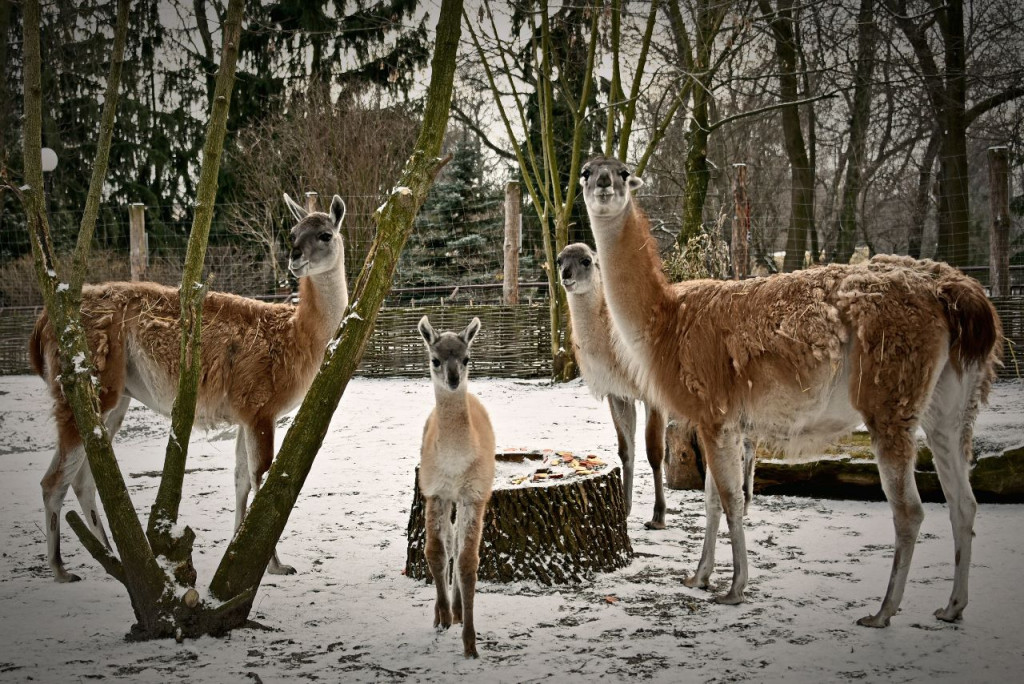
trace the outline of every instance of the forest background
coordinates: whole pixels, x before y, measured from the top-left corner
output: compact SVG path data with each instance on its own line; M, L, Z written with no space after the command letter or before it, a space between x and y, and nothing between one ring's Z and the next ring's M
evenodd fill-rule
M931 0L812 0L739 0L583 1L497 0L468 2L446 150L453 156L422 210L400 265L389 304L501 299L504 190L510 180L524 186L521 270L525 300L547 298L551 258L567 242L589 239L573 177L580 159L608 151L639 167L646 181L642 200L670 265L683 263L681 275L730 275L728 259L719 258L733 238L736 181L742 164L750 218L748 245L753 273L790 270L821 262L849 261L855 250L947 259L986 281L989 256L989 147L1007 147L1011 192L1010 263L1024 266L1024 141L1020 99L1024 92L1024 7L1013 0L938 3ZM216 288L266 298L292 290L284 265L291 222L280 193L341 194L348 204L346 243L350 275L363 261L374 231L373 214L412 148L419 118L436 3L417 0L248 2L207 263ZM207 101L212 91L224 4L218 0L143 0L134 4L121 99L89 279L128 279L129 204L145 204L151 279L176 285L192 220ZM77 236L105 82L115 3L102 0L55 0L43 6L43 145L57 152L58 166L46 176L55 249L68 252ZM21 177L21 4L7 1L0 6L0 161L9 179ZM0 195L0 307L38 306L24 213L10 192ZM698 237L698 265L686 262L686 246Z

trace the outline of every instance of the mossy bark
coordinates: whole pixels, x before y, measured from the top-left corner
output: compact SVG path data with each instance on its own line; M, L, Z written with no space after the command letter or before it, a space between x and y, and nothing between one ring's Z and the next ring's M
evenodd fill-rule
M200 377L200 349L202 305L207 289L200 279L206 252L217 192L217 184L241 34L241 23L244 4L243 0L231 0L224 24L221 60L212 101L200 173L195 211L179 293L181 307L179 323L181 338L178 387L172 411L171 431L166 449L163 473L157 495L151 511L147 535L156 553L168 557L177 565L191 567L191 534L172 536L171 531L177 521L189 441L193 425Z
M609 572L630 564L633 553L626 526L626 516L620 470L616 468L597 475L570 479L555 485L500 488L494 490L485 515L480 551L479 579L505 583L527 580L540 582L547 585L579 582L598 572ZM425 501L420 492L416 476L408 527L407 555L405 574L414 579L431 579L425 556Z
M348 312L327 350L324 362L286 436L265 483L255 498L242 526L219 565L210 587L211 594L221 600L230 600L248 593L254 594L326 433L329 422L358 363L371 332L379 309L390 287L399 256L412 229L413 220L437 174L447 161L438 158L447 124L461 24L462 0L443 0L437 26L431 77L421 131L415 148L398 183L377 214L377 234L355 285ZM245 620L241 609L237 617Z
M122 578L131 597L136 618L143 629L156 631L166 628L166 618L157 605L166 585L165 577L154 558L137 517L100 416L100 400L92 380L91 357L79 314L80 278L72 277L63 284L57 274L46 213L41 163L41 131L42 125L40 31L40 8L38 0L27 0L24 5L24 95L25 117L23 149L26 187L23 194L39 287L59 344L61 389L73 413L114 539L121 553ZM127 28L127 1L119 3L108 90L100 126L98 149L87 206L97 206L105 175ZM81 232L91 234L97 214L86 212ZM88 240L79 243L79 251L88 249Z

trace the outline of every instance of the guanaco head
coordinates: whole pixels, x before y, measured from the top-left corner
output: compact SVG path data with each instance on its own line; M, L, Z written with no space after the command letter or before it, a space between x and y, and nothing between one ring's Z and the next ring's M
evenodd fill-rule
M567 293L582 295L601 287L600 273L596 255L590 247L583 243L573 243L565 247L559 254L556 260L562 285Z
M291 248L288 268L295 277L300 278L336 270L344 258L344 247L341 231L341 226L346 210L345 202L337 195L333 196L329 213L317 212L308 212L296 203L285 192L284 199L292 214L298 222L290 233Z
M632 173L626 165L617 159L598 156L586 162L581 169L580 182L585 203L592 218L608 218L620 215L628 206L632 193L643 185L643 181Z
M446 332L437 333L431 325L426 315L419 320L418 328L430 356L431 374L435 387L451 391L465 389L470 358L470 347L481 326L479 318L474 317L464 330L458 333Z

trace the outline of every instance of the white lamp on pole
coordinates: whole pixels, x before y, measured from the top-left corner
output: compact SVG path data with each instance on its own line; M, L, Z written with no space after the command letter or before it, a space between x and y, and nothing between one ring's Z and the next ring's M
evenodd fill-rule
M57 166L58 162L58 158L54 150L44 146L41 150L41 157L42 171L45 173L52 172Z

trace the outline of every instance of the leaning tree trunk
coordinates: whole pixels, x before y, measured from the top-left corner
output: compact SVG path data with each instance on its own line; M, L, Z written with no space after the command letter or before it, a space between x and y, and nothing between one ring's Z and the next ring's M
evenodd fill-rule
M533 486L529 481L513 485L508 482L496 482L485 516L480 549L479 579L495 582L537 581L547 585L578 582L598 572L608 572L628 565L633 554L626 526L626 513L619 467L588 475L571 477L558 483ZM418 488L418 468L409 520L405 574L411 578L429 580L431 576L425 558L425 500ZM497 454L497 459L534 458L535 454Z
M287 433L262 488L254 498L248 515L226 552L210 585L210 593L219 600L239 600L244 607L235 614L236 625L243 621L251 606L253 597L324 438L330 420L363 353L381 305L390 288L398 258L412 230L413 221L436 176L447 160L438 159L447 123L461 26L462 0L443 0L438 20L431 76L419 139L399 181L377 214L377 234L355 285L349 309L334 339L329 343L324 362Z
M62 283L57 273L45 208L41 162L41 89L40 8L38 0L27 0L24 5L23 31L24 47L24 101L25 115L23 147L26 186L24 200L38 282L52 327L58 332L61 389L73 413L115 542L121 551L120 559L114 558L89 532L87 547L103 551L98 557L111 574L123 582L129 592L139 627L148 630L162 630L165 621L159 602L164 592L165 576L150 551L111 448L109 436L100 418L99 396L92 381L91 357L78 309L81 277L74 275ZM100 196L112 134L127 27L128 3L123 0L119 3L110 70L87 209L96 205ZM91 235L96 213L86 210L81 233ZM89 249L89 240L79 242L75 263L85 263L80 251ZM74 523L79 516L69 512L69 521ZM56 526L56 519L46 523Z
M241 35L242 2L231 2L223 27L223 44L220 67L217 74L203 153L194 219L190 233L183 274L179 288L180 313L179 322L180 337L178 386L171 414L172 423L166 449L163 472L148 524L147 536L156 554L167 558L175 568L175 578L187 585L194 586L195 576L191 556L194 533L187 527L182 535L171 533L177 524L189 441L193 426L200 379L202 306L207 290L201 278L218 186L218 179Z

